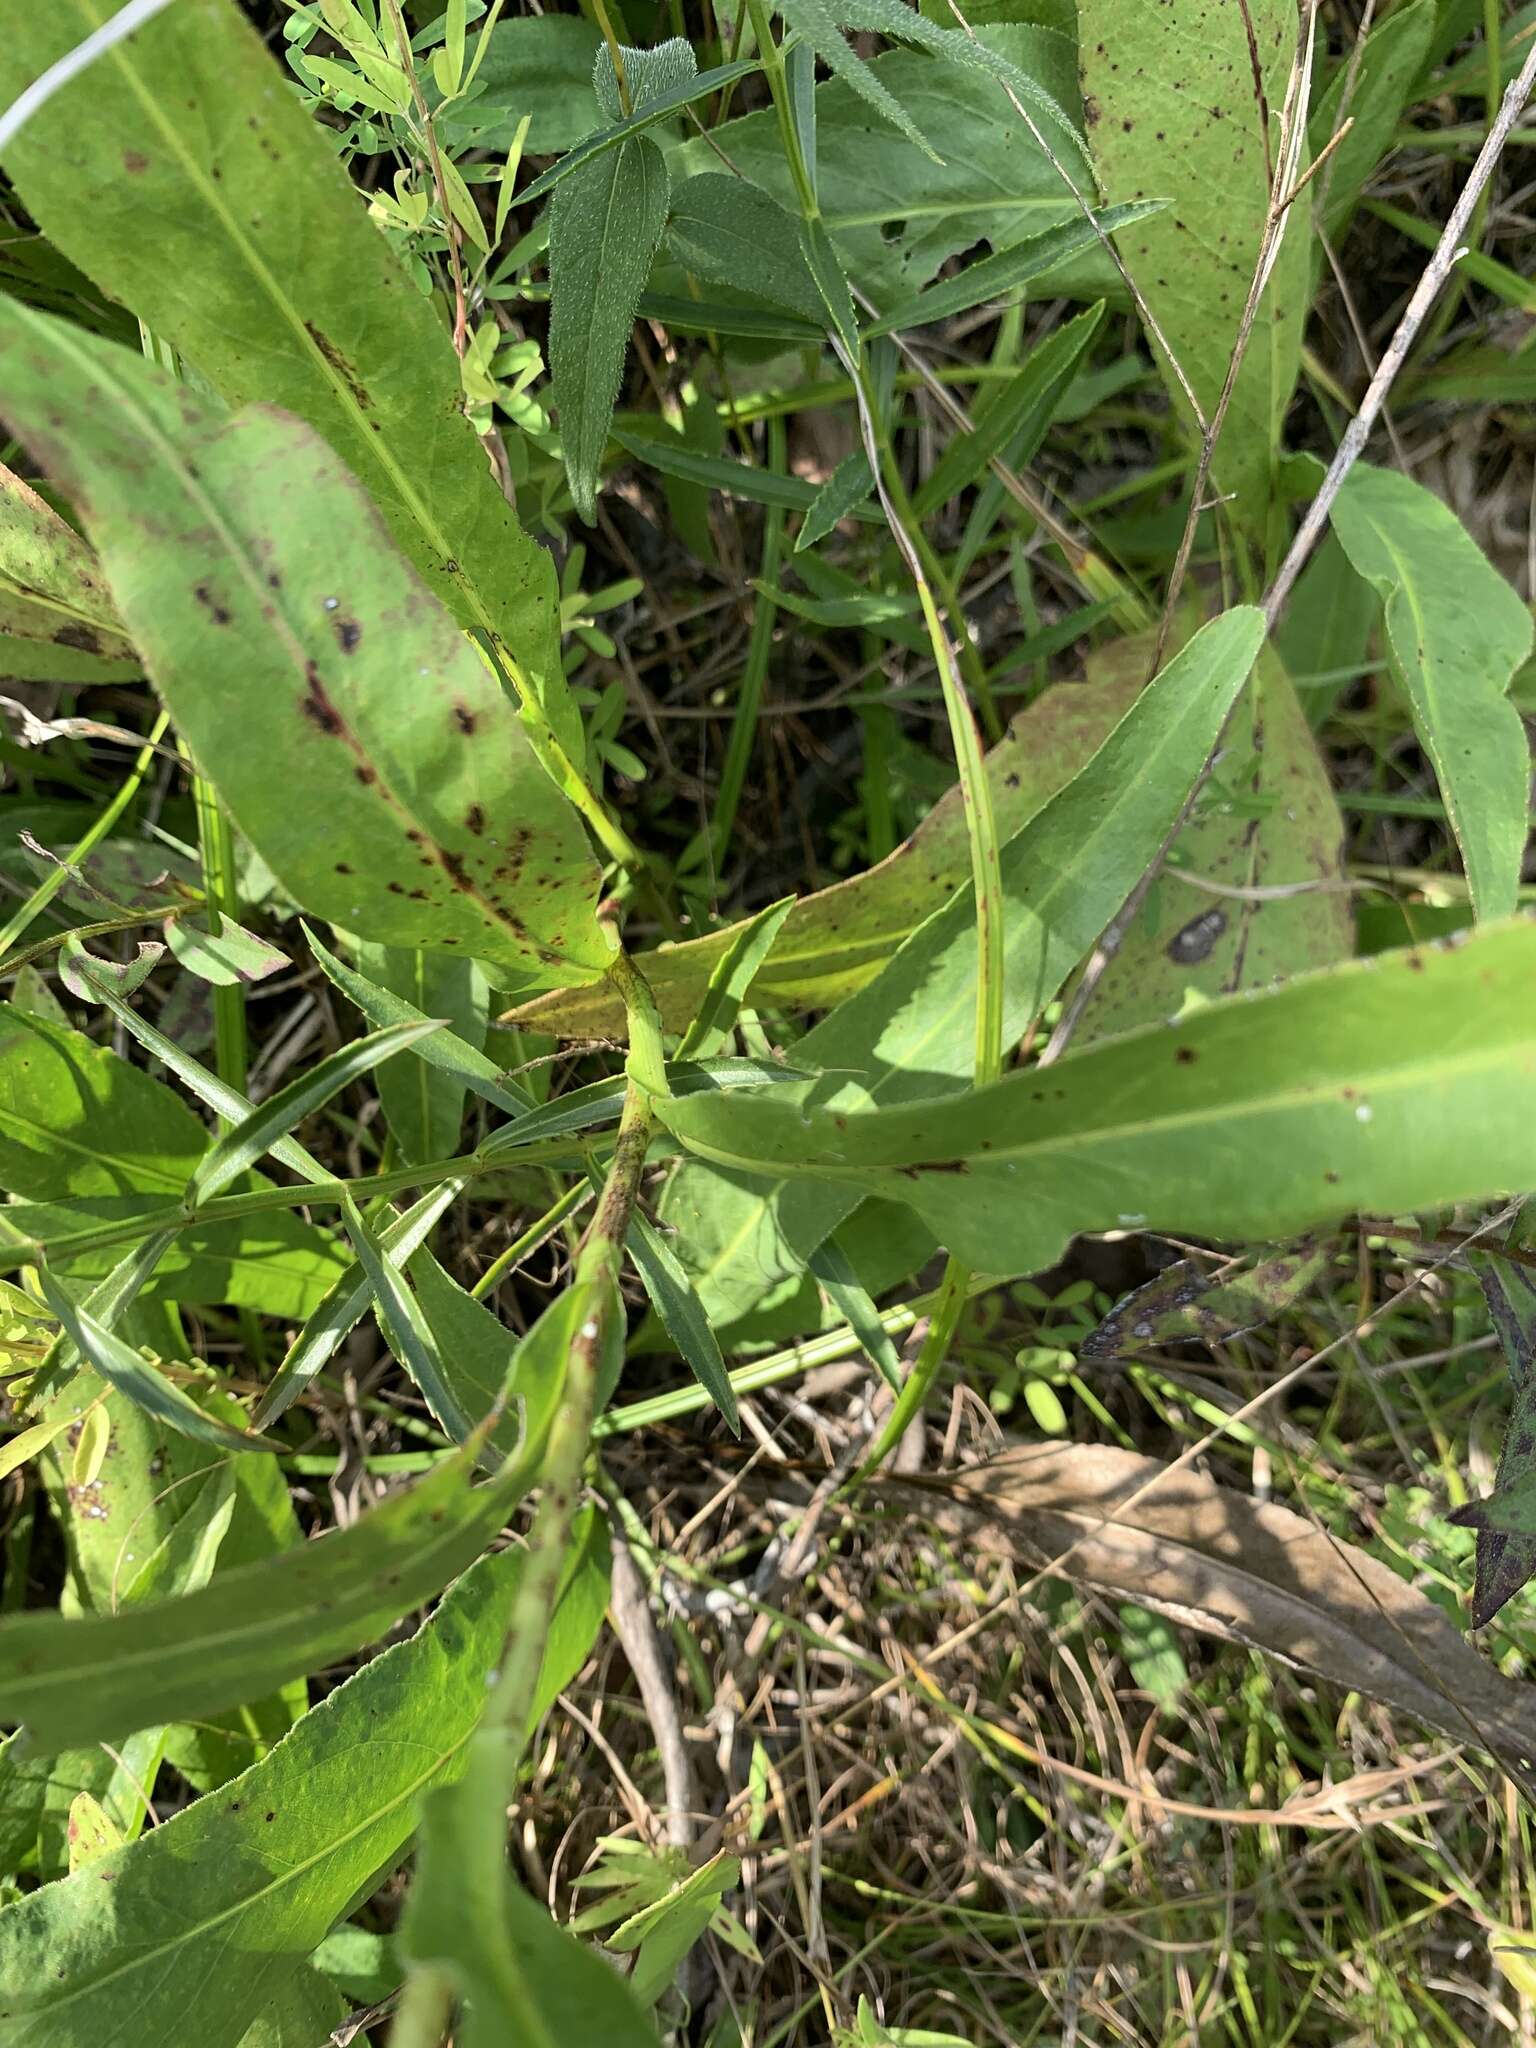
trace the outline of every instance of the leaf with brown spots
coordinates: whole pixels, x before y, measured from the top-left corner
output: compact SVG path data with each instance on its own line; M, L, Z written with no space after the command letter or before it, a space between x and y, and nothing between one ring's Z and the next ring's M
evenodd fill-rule
M5 417L77 501L127 623L174 720L243 831L299 905L371 941L482 957L515 982L534 986L588 980L603 972L611 950L595 919L598 876L577 815L538 764L524 724L493 674L393 546L366 494L328 446L297 418L262 406L230 416L217 401L178 385L128 352L7 301L0 313ZM351 651L338 644L337 620L348 623Z
M659 1101L658 1115L690 1150L736 1174L804 1181L905 1202L967 1267L994 1275L1042 1270L1059 1258L1074 1234L1121 1227L1240 1241L1282 1237L1362 1211L1395 1216L1536 1184L1536 922L1510 921L1446 950L1390 954L1301 978L1272 993L1207 1005L1177 1027L1131 1032L1044 1069L1024 1065L993 1085L875 1110L837 1111L795 1099L797 1090L740 1091Z
M1209 999L1267 985L1348 958L1355 948L1350 898L1342 887L1343 826L1321 757L1291 682L1273 653L1266 648L1223 741L1224 754L1141 913L1133 922L1083 1012L1080 1043L1177 1015L1191 994ZM1150 637L1125 641L1092 659L1090 673L1148 661ZM1175 864L1195 879L1180 880Z
M1264 234L1279 118L1298 33L1295 0L1169 0L1126 7L1125 0L1078 0L1080 69L1084 94L1099 109L1087 132L1105 200L1118 203L1168 195L1173 206L1121 233L1116 246L1209 421L1227 373ZM1306 210L1293 208L1281 255L1264 292L1211 472L1217 492L1236 494L1231 516L1261 543L1271 503L1280 427L1296 379L1309 273ZM1193 428L1178 381L1158 354L1173 401Z
M1180 1259L1122 1300L1079 1346L1082 1358L1107 1361L1173 1343L1213 1344L1243 1335L1275 1319L1300 1298L1328 1263L1330 1247L1307 1240L1260 1257L1227 1259L1213 1271L1194 1259Z
M7 148L4 166L49 242L177 350L231 405L266 401L298 414L326 438L373 498L393 539L460 622L499 639L569 757L581 761L582 728L559 663L556 578L551 558L520 526L463 411L458 366L447 328L368 217L333 148L292 92L291 79L232 0L178 0L54 93ZM6 103L107 18L98 0L52 0L9 10L0 44L0 103Z

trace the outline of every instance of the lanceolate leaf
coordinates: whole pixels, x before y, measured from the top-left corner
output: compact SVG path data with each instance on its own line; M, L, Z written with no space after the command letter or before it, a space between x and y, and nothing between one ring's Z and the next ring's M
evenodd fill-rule
M1384 603L1386 636L1393 667L1409 699L1416 729L1435 770L1460 848L1473 904L1480 920L1506 915L1515 908L1528 826L1530 755L1522 720L1507 696L1510 678L1532 649L1531 613L1486 559L1450 509L1410 477L1356 463L1331 511L1334 530L1356 570L1377 589Z
M1209 625L1143 693L1084 769L1001 852L1005 903L1004 1043L1016 1041L1095 939L1164 838L1253 663L1262 634L1257 612L1239 608ZM795 1057L824 1070L819 1081L781 1091L790 1115L850 1113L878 1104L957 1094L972 1075L976 956L973 900L962 891L915 932L877 979L806 1034ZM710 1314L726 1320L750 1307L768 1286L799 1273L810 1254L857 1204L850 1187L783 1183L778 1174L737 1156L727 1177L687 1164L669 1186L662 1216L679 1231L678 1250ZM1023 1271L1018 1265L974 1262L990 1271ZM672 1127L690 1141L696 1127L685 1119ZM868 1189L906 1199L899 1188Z
M524 204L541 198L597 158L618 149L694 101L709 96L759 68L756 59L742 60L682 79L648 99L629 116L583 139L519 195Z
M408 1490L372 1509L349 1527L268 1561L226 1572L201 1591L141 1608L71 1619L47 1612L0 1623L0 1719L26 1725L34 1743L61 1749L118 1737L152 1723L200 1719L268 1691L276 1683L308 1674L376 1639L398 1617L433 1596L489 1543L532 1476L519 1459L482 1487L472 1486L480 1445L473 1440Z
M1327 147L1346 119L1352 125L1317 176L1314 203L1322 230L1338 247L1362 187L1392 147L1407 99L1420 73L1434 32L1437 12L1432 0L1408 0L1374 24L1361 50L1347 49L1337 64L1333 78L1309 120L1309 148L1314 157ZM1315 266L1321 270L1327 261L1319 245Z
M486 1697L485 1677L500 1655L522 1564L514 1550L484 1559L465 1574L417 1636L385 1652L313 1710L271 1754L214 1795L191 1804L117 1854L0 1912L0 2038L10 2044L110 2040L131 2011L134 2040L172 2042L183 2036L194 2012L199 2048L235 2048L282 1975L299 1967L358 1897L394 1866L409 1840L424 1793L458 1775ZM562 1597L536 1702L541 1714L584 1660L601 1616L605 1589L578 1574Z
M1027 357L1015 378L978 411L973 431L955 435L913 499L914 510L922 518L976 481L992 457L1006 450L1012 463L1028 464L1043 439L1053 417L1102 321L1102 301L1053 333Z
M1529 1682L1500 1675L1466 1642L1445 1608L1371 1552L1344 1543L1336 1531L1275 1501L1253 1500L1198 1470L1175 1470L1111 1444L1019 1445L948 1484L875 1482L893 1512L934 1513L964 1548L1015 1556L1031 1572L1043 1557L1060 1560L1064 1574L1088 1586L1135 1599L1203 1633L1265 1650L1346 1690L1358 1689L1463 1742L1478 1741L1518 1768L1536 1750L1536 1719Z
M532 1099L513 1081L503 1076L494 1061L446 1027L420 1039L411 1049L412 1056L439 1070L447 1079L472 1092L512 1116L522 1116L534 1107ZM305 929L311 949L327 977L377 1027L401 1023L427 1021L427 1014L393 988L382 987L332 954L311 930Z
M130 1345L77 1305L45 1269L40 1273L40 1286L70 1340L98 1374L135 1403L183 1433L233 1451L275 1450L274 1445L225 1425L203 1411L185 1392Z
M374 940L483 955L521 979L579 979L602 970L610 951L592 915L597 879L577 815L549 782L502 687L392 547L357 484L315 434L295 419L258 407L233 417L122 350L8 302L0 310L3 412L79 503L120 606L178 727L243 830L302 906Z
M965 1097L865 1114L792 1109L773 1097L722 1096L658 1103L658 1112L686 1143L734 1170L790 1172L906 1201L965 1264L984 1271L1037 1270L1053 1263L1077 1231L1140 1227L1235 1239L1281 1236L1361 1210L1394 1215L1536 1183L1536 925L1520 923L1497 928L1454 949L1389 954L1304 978L1264 998L1215 1003L1183 1023L1126 1035L1041 1073L1027 1068Z
M234 0L178 0L54 95L16 136L5 161L27 208L52 243L184 356L233 404L257 400L289 409L318 429L373 497L393 537L463 624L480 626L506 646L572 758L580 760L580 726L558 663L556 582L549 556L522 532L460 407L459 373L448 332L368 218L329 144L297 101ZM106 18L94 0L20 9L0 50L0 98L8 101Z
M589 524L594 516L596 489L636 307L666 221L670 179L664 157L649 139L639 135L581 167L558 185L550 210L551 318L549 356L567 474L578 512Z
M294 1339L258 1408L256 1426L263 1427L281 1415L324 1367L344 1339L368 1311L374 1293L359 1262L346 1269L314 1309ZM425 1239L462 1190L463 1182L450 1181L423 1196L378 1234L384 1256L403 1262Z
M627 1250L641 1276L653 1307L682 1358L707 1392L734 1435L740 1435L738 1406L713 1329L693 1284L665 1239L643 1215L633 1217Z
M679 1042L676 1056L681 1060L705 1058L718 1053L733 1031L746 994L794 906L792 897L768 906L738 927L711 974L703 1000Z
M341 1047L261 1103L215 1141L188 1181L187 1201L193 1207L216 1196L253 1163L289 1135L305 1117L373 1067L437 1028L434 1019L390 1026Z

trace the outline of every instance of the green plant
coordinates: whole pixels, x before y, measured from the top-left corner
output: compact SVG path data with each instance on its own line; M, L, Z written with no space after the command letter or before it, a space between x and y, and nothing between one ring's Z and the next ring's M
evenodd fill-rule
M1042 1549L1119 1594L1120 1652L1142 1690L1171 1712L1193 1687L1155 1558L1119 1582L1075 1528L1112 1461L1068 1458L1078 1416L1135 1455L1090 1361L1130 1358L1147 1399L1267 1452L1258 1423L1167 1377L1159 1346L1221 1343L1294 1310L1333 1273L1335 1233L1364 1217L1382 1255L1475 1261L1519 1404L1491 1499L1470 1506L1481 1622L1535 1572L1528 1231L1508 1205L1536 1183L1536 926L1521 917L1530 763L1516 698L1532 649L1531 613L1445 502L1395 468L1315 458L1347 435L1307 327L1319 281L1306 224L1339 243L1412 108L1455 89L1457 49L1485 23L1458 0L1405 0L1351 50L1327 48L1316 6L991 0L976 19L887 0L753 0L735 22L679 6L647 47L634 10L512 17L497 3L175 0L44 94L2 152L16 237L0 308L0 636L13 676L49 687L5 757L17 830L0 1033L0 1352L15 1429L0 1454L14 1496L0 1652L0 2048L132 2038L312 2048L376 2003L397 2046L681 2039L697 1942L763 1963L735 1902L774 1769L753 1752L750 1826L699 1849L602 1837L576 1887L606 1894L561 1925L507 1860L540 1725L625 1600L608 1576L653 1540L604 1461L633 1433L705 1408L738 1436L746 1397L826 1356L862 1355L883 1398L837 1477L857 1503L950 1373L1048 1440L1025 1517ZM752 877L775 646L817 645L864 777L804 823L814 886L788 894ZM1367 670L1380 689L1340 717L1391 723L1374 765L1414 749L1432 771L1450 934L1416 943L1422 888L1346 865L1338 770L1318 732ZM725 591L753 590L750 637L718 667L684 605L658 611L660 690L635 665L629 616L655 580L624 500L654 509ZM1260 1644L1339 1681L1350 1591L1309 1562L1319 1625L1289 1635L1261 1506L1243 1501ZM104 5L63 0L6 22L0 94L15 99L102 24ZM307 1491L314 1417L346 1413L364 1470L413 1478L335 1518ZM717 787L695 786L660 714L696 666L730 720ZM1113 1314L1104 1284L1057 1269L1080 1239L1187 1246ZM1134 1514L1190 1452L1113 1469L1113 1516L1219 1574L1194 1535ZM1487 367L1414 308L1387 360L1427 388ZM1062 471L1063 434L1129 438L1147 459L1094 507ZM937 2044L960 2036L894 2022L822 1982L824 2039ZM1365 1690L1444 1728L1451 1709L1383 1634ZM1532 1722L1486 1673L1465 1731L1515 1767ZM949 767L896 722L889 667L947 736ZM1014 1766L981 1714L941 1708L1001 1787ZM273 990L298 981L328 1044L289 1040ZM1350 892L1369 885L1398 916L1385 944L1360 943ZM1433 1663L1446 1616L1417 1594L1397 1633ZM339 1929L370 1941L366 1999L328 1946ZM371 1325L393 1364L361 1387L347 1349ZM562 1247L556 1286L536 1295L516 1275L546 1242ZM1332 540L1305 563L1296 509L1331 506ZM615 1404L658 1352L688 1377ZM98 747L127 744L135 765L105 804ZM1457 287L1530 296L1491 256ZM474 1285L458 1255L471 1222L496 1238ZM976 630L978 601L1002 590L1008 628ZM937 368L915 333L973 350ZM1508 65L1488 48L1488 121Z

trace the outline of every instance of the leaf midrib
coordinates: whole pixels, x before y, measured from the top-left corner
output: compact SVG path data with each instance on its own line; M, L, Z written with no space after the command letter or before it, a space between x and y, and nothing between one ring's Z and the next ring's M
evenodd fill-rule
M389 435L370 436L361 408L349 386L316 343L300 314L226 205L217 186L208 180L130 60L134 38L119 41L108 54L148 119L180 165L184 176L225 234L283 320L303 354L317 367L362 444L374 454L407 509L442 561L452 560L455 552L395 454ZM492 638L505 659L512 662L476 584L464 577L460 582L472 605L478 623ZM103 20L88 0L76 0L77 11L96 30Z
M73 351L83 377L108 380L126 419L133 424L195 509L210 523L239 575L257 615L270 628L299 679L304 677L308 657L303 643L281 608L267 604L260 572L251 560L245 538L231 526L220 504L207 490L152 414L141 407L135 393L116 378L109 364L98 366L76 349L72 332L63 328L52 337L54 346ZM456 885L495 932L506 934L517 953L549 951L568 964L577 965L568 955L525 936L520 923L483 894L466 876ZM423 835L424 844L442 858L441 834L394 787L370 746L366 758L375 775L374 788L382 801ZM308 432L319 432L304 423Z
M792 1176L858 1182L904 1173L909 1165L920 1173L945 1157L964 1156L982 1168L1028 1163L1067 1146L1087 1151L1111 1144L1182 1135L1212 1125L1235 1125L1289 1109L1298 1109L1324 1102L1334 1083L1311 1080L1233 1102L1211 1103L1122 1124L1108 1124L1089 1130L1059 1130L1046 1137L1004 1148L996 1147L983 1155L945 1153L937 1147L931 1158L887 1161L867 1166L792 1165L788 1171ZM1460 1055L1438 1054L1394 1067L1375 1078L1369 1071L1353 1073L1349 1083L1371 1098L1395 1097L1406 1090L1420 1092L1433 1083L1462 1082L1485 1068L1496 1074L1506 1068L1513 1046L1507 1041L1491 1046L1479 1044ZM783 1173L783 1162L752 1162L721 1152L720 1163L762 1174L765 1164ZM889 1114L907 1113L904 1105Z

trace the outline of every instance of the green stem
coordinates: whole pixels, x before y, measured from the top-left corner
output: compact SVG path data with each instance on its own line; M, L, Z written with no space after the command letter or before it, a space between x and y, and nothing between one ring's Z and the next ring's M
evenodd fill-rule
M478 630L472 635L505 689L517 699L529 741L546 772L574 804L608 856L626 870L639 876L649 875L647 860L612 816L576 766L554 732L527 677L496 643L489 629Z
M889 448L877 445L882 479L882 498L887 519L909 565L941 682L967 826L977 917L978 959L975 1077L978 1086L998 1078L1002 1072L1003 970L1004 914L999 845L991 793L978 730L950 639L939 616L924 557L932 558L920 533ZM869 395L861 386L860 405L870 431Z
M183 743L181 751L191 773L191 790L198 829L203 881L210 931L217 935L222 917L238 923L239 901L233 834L216 789L196 768ZM246 1090L248 1052L244 985L238 982L231 985L214 985L215 1065L220 1079L243 1095ZM226 1119L219 1119L220 1131L230 1127Z
M785 157L793 179L801 212L808 221L819 218L819 205L803 152L794 116L782 52L773 36L764 0L746 0L774 107Z
M633 1080L648 1097L666 1096L671 1093L667 1079L661 1021L651 989L634 960L621 946L609 970L609 977L624 1002L628 1023L629 1053L625 1067Z
M364 1201L413 1189L435 1187L452 1180L508 1171L509 1167L560 1162L584 1167L588 1161L580 1133L540 1141L490 1158L475 1154L402 1167L361 1177L255 1189L243 1194L217 1197L190 1212L182 1202L121 1222L45 1240L23 1238L6 1219L11 1213L0 1207L0 1231L8 1234L0 1244L0 1272L15 1270L44 1256L61 1265L97 1251L136 1243L164 1230L180 1232L221 1222L296 1207L341 1205L349 1198Z
M590 1189L579 1181L572 1184L549 1208L500 1254L470 1290L472 1297L480 1301L491 1293L505 1275L514 1268L589 1197Z
M615 1323L624 1313L618 1284L624 1246L654 1125L649 1096L637 1080L631 1082L599 1208L578 1258L573 1287L582 1300L584 1314L567 1362L559 1408L551 1425L542 1465L540 1496L496 1682L490 1694L482 1727L504 1731L505 1743L499 1750L506 1804L510 1802L531 1717L537 1684L595 1420L602 1359Z
M603 0L589 0L593 15L604 39L614 70L621 107L626 116L632 111L632 101L620 44L611 25Z
M820 1366L853 1357L863 1349L860 1336L849 1325L840 1326L731 1371L727 1377L738 1396L745 1396L799 1377ZM654 1426L711 1408L713 1398L696 1380L689 1383L606 1412L595 1425L594 1435L600 1439ZM926 1315L934 1313L943 1298L943 1288L879 1312L880 1325L891 1337L903 1337ZM968 1300L999 1283L993 1275L971 1275L965 1286ZM315 1469L334 1470L334 1458L318 1461Z
M852 1490L874 1473L900 1442L910 1424L919 1414L948 1354L974 1278L968 1269L952 1256L948 1257L929 1326L920 1351L872 1447L846 1485Z
M714 869L717 873L724 863L755 743L777 612L775 601L758 589L749 642L719 786L707 834ZM783 523L781 511L769 506L764 515L760 583L771 588L777 585L782 549ZM781 470L785 467L785 437L782 422L776 419L769 424L768 459L770 468Z
M861 359L854 359L834 334L829 339L852 383L864 441L885 515L916 590L942 686L967 825L977 923L978 967L976 1006L975 1079L978 1085L996 1079L1002 1072L1004 909L998 836L980 738L966 683L986 707L992 704L985 672L966 628L957 593L915 517ZM951 1342L971 1279L968 1270L952 1257L947 1263L940 1301L924 1347L860 1476L881 1462L921 1406ZM819 211L792 113L782 56L769 33L762 0L748 0L784 147L804 217L814 221ZM940 616L935 590L955 628L954 645Z

